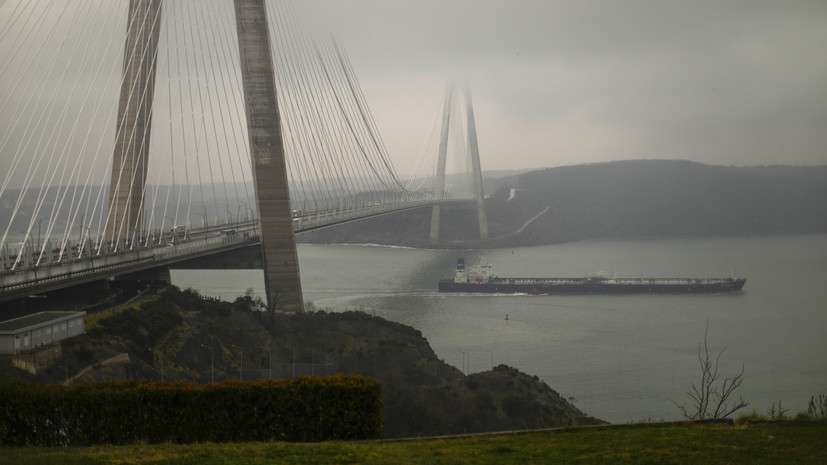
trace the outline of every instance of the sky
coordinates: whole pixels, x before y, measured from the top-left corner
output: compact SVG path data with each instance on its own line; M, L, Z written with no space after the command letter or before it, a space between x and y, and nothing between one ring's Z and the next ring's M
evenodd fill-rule
M688 1L528 0L297 0L302 7L314 12L345 48L394 166L402 176L419 174L425 158L433 159L444 90L449 82L468 87L473 98L481 163L484 170L520 170L630 159L682 159L721 165L827 165L827 1L699 0ZM58 65L70 57L80 63L71 69L81 77L44 85L41 99L59 101L71 92L74 99L102 99L111 103L95 114L91 132L102 133L77 151L91 152L99 139L113 139L113 115L118 89L126 0L86 2L37 2L32 19L47 11L45 20L30 23L48 25L59 16L69 18L83 5L96 12L88 24L77 22L63 52L55 52ZM0 127L25 126L29 116L13 110L18 102L30 99L21 86L42 81L35 67L18 87L16 79L34 61L34 67L52 66L52 58L33 59L24 51L12 56L12 45L24 32L4 28L16 6L29 2L0 2L0 58L0 87L1 100ZM212 4L167 1L165 10L186 17L202 15L192 5ZM74 38L88 31L97 40L93 54L88 47L71 53ZM0 140L0 175L9 171L14 146ZM40 122L48 130L87 122L88 116L74 118L71 113L62 116L67 123ZM52 137L36 136L26 147L34 154ZM156 89L156 114L162 114L165 80ZM228 0L212 12L230 19L232 8ZM44 50L57 50L63 36L58 32ZM166 148L162 128L155 128L152 139ZM20 167L10 181L14 186L23 175ZM36 30L17 19L18 30ZM33 39L50 31L46 26L34 32ZM12 131L11 141L28 140ZM94 179L108 179L104 169ZM72 143L80 145L84 138L77 135Z
M827 165L827 1L689 1L431 0L407 1L369 0L323 0L316 5L345 46L393 161L401 171L420 158L440 113L445 86L450 81L467 84L472 93L483 169L493 170L537 168L628 159L683 159L718 165Z

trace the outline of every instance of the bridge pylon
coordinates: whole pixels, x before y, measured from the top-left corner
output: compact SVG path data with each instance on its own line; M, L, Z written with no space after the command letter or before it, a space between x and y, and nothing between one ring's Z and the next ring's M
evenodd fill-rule
M124 52L123 75L121 86L116 127L116 136L110 182L109 210L104 237L111 242L121 238L131 241L136 231L142 231L142 200L145 191L155 79L155 69L160 30L161 0L130 0L127 32Z
M266 11L263 0L234 0L236 23L255 192L258 214L267 303L270 308L285 311L302 311L303 303L291 211L285 159ZM135 235L143 229L143 199L145 191L155 77L155 67L159 40L162 0L130 0L128 28L125 49L122 84L119 105L118 120L110 189L110 211L106 226L105 238L113 243L117 240L132 241Z
M464 91L464 97L466 109L466 119L467 145L472 165L472 175L473 191L477 206L479 231L481 241L489 238L487 216L485 208L482 178L472 101L470 92L466 87ZM442 200L444 196L446 161L454 86L450 83L445 93L438 157L437 169L434 187L434 196L436 200ZM432 214L430 230L430 243L439 244L440 214L440 206L435 204L432 208Z
M267 302L269 308L282 311L303 311L303 302L290 202L284 146L282 138L274 70L270 46L269 30L264 0L234 0L246 115L259 225Z
M446 90L443 107L443 118L441 128L440 143L438 149L438 157L437 168L434 185L434 198L440 200L444 198L445 177L446 163L451 107L453 92L453 85L449 85ZM436 245L439 241L440 215L440 205L438 203L432 207L432 215L430 229L430 242Z
M481 240L488 239L488 226L487 217L484 200L484 194L482 180L481 168L473 108L470 92L466 86L465 93L467 128L468 144L472 165L472 174L474 195L477 203L478 218L480 237Z

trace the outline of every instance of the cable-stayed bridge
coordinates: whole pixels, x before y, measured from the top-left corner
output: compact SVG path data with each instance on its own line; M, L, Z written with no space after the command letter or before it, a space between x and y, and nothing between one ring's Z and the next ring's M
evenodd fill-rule
M305 5L299 1L229 0L128 0L75 2L0 2L0 78L5 90L0 96L0 162L5 173L0 188L0 302L91 281L150 272L162 275L171 265L254 249L264 270L268 305L281 310L299 310L303 306L294 234L378 215L429 206L434 209L430 240L439 241L439 205L475 198L479 208L480 238L487 237L477 142L470 93L459 94L449 87L440 120L438 146L426 150L419 171L403 178L396 173L343 47L312 21ZM466 189L445 185L445 172L469 172Z

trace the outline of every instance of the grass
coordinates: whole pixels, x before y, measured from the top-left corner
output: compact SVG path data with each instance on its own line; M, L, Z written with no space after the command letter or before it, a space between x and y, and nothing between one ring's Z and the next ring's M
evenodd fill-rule
M50 463L73 464L323 464L452 464L461 463L494 464L574 463L581 464L625 463L634 464L739 464L827 463L827 421L791 421L745 426L714 424L676 423L569 428L559 430L390 441L299 443L244 443L176 445L172 444L54 448L0 448L0 464L33 464Z
M131 304L124 304L108 308L92 313L86 315L85 320L85 329L88 330L97 326L100 320L104 319L128 309L139 308L140 303L135 303Z

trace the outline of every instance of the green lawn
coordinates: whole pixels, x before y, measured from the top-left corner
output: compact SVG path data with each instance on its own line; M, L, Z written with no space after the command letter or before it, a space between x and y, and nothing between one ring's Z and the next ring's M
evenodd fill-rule
M281 443L246 443L175 445L171 444L66 448L0 448L0 464L37 464L50 463L73 464L312 464L443 464L466 463L489 464L537 464L560 463L595 464L611 463L660 464L827 464L827 420L814 421L791 421L747 426L683 423L570 428L561 430L393 441L329 442L309 444Z

